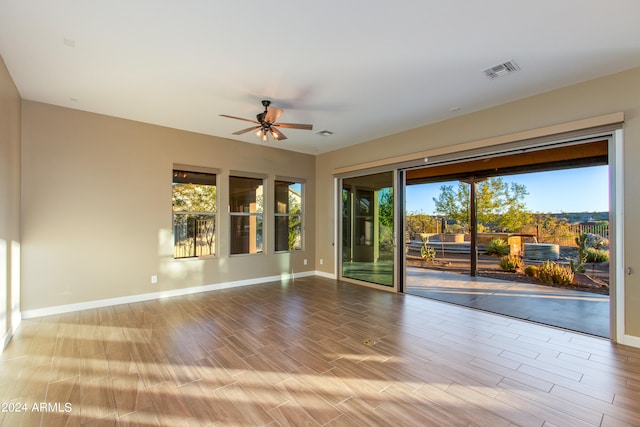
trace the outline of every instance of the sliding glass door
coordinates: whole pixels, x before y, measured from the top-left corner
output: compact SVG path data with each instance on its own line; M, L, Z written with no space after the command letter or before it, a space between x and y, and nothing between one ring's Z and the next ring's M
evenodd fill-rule
M395 247L396 237L394 213L394 173L390 171L377 174L341 179L341 277L391 287L395 286Z

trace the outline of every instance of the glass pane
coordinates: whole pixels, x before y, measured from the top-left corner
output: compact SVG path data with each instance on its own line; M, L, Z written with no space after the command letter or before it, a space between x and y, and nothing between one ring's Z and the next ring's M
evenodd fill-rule
M275 251L285 251L302 250L301 216L292 215L290 216L275 216L276 226L276 233L275 238L276 242L275 247Z
M230 211L240 213L262 213L264 200L263 189L263 179L239 177L229 177L230 192L229 199Z
M173 210L181 212L216 212L216 187L211 185L204 185L188 183L173 183Z
M174 243L174 258L182 258L215 255L216 175L212 174L177 170L173 170L172 196Z
M279 181L275 181L275 196L274 200L275 224L275 251L285 251L302 250L302 245L301 221L302 219L302 183L297 182Z
M231 254L254 254L263 252L263 219L261 215L231 215L231 238L230 242L231 248Z
M343 182L342 195L342 243L342 260L347 260L351 259L352 249L352 195L350 186L346 183Z
M393 172L343 179L342 198L342 276L348 278L389 286L394 286L394 213Z
M275 207L274 212L281 214L300 214L302 206L302 184L295 182L275 181Z
M174 258L181 258L215 255L215 233L216 229L215 222L215 215L198 215L178 213L174 213Z

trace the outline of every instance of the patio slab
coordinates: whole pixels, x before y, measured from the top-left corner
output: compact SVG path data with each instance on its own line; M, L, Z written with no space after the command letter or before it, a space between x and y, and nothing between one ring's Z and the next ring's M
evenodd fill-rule
M609 338L609 297L604 295L540 285L512 282L482 277L472 277L461 274L411 267L407 267L405 293L411 294L513 317L601 337Z

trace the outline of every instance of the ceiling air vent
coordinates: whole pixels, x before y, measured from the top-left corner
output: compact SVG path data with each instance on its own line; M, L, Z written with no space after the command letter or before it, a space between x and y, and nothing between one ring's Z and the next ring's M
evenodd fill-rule
M490 79L494 79L501 76L515 72L520 70L520 67L512 60L510 60L505 62L491 67L484 70L483 71Z

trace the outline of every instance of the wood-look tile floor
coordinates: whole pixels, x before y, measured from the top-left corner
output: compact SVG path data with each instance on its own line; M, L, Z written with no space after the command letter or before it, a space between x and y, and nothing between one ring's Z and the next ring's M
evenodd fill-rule
M284 283L272 283L84 311L24 321L0 359L1 426L115 425L166 426L517 426L640 426L640 351L595 338L408 295L398 295L315 277Z

